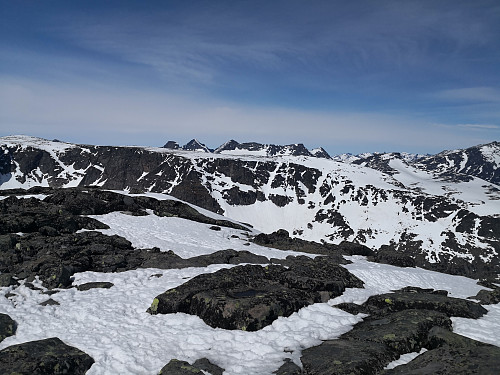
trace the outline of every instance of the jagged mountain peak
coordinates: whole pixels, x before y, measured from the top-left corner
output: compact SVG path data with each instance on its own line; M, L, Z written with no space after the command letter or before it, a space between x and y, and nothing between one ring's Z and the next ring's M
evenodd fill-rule
M310 153L316 157L320 158L331 159L331 157L327 151L323 148L321 147L320 147L310 150Z
M286 145L263 144L255 142L250 142L240 143L234 140L230 140L217 148L214 152L220 154L242 155L265 156L304 156L324 158L330 159L330 157L326 151L321 147L311 151L309 150L301 143Z
M207 147L207 146L196 139L193 139L183 146L182 147L183 150L189 151L193 151L210 153L213 151Z
M170 149L179 149L180 147L178 143L178 142L170 140L163 146L163 148Z

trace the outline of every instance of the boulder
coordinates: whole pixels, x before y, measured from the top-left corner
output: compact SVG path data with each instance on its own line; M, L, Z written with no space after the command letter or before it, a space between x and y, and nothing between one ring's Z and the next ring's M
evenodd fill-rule
M480 374L497 374L500 367L500 348L495 346L476 341L441 328L436 327L429 331L428 340L428 347L431 349L420 355L408 363L383 372L383 374L392 375L425 374L459 375Z
M444 314L436 311L419 309L421 310L410 309L387 314L380 318L376 318L370 317L357 324L353 330L343 335L341 339L348 340L375 342L385 344L397 356L407 353L413 352L417 352L427 345L427 334L433 327L438 326L450 330L452 326L451 320Z
M327 340L320 345L315 347L303 350L301 359L303 366L303 375L350 375L375 374L387 364L395 358L393 352L385 345L381 343L364 341L348 340Z
M474 299L480 301L481 304L496 304L500 303L500 288L495 289L491 291L485 290L484 289L479 291L476 295L476 296L469 297L469 299Z
M56 301L51 298L49 298L49 299L39 304L42 306L56 306L60 305L60 303Z
M17 327L16 323L10 316L6 314L0 313L0 342L4 340L6 338L15 334Z
M363 282L328 258L298 259L287 268L276 265L265 266L249 265L220 270L211 274L202 274L176 288L168 290L155 298L148 312L152 314L163 314L181 312L197 315L212 327L256 331L270 324L280 316L288 316L305 306L318 302L324 302L343 293L346 287L363 287Z
M416 263L415 258L410 254L404 253L400 251L394 250L388 247L383 246L375 255L373 259L375 262L397 266L402 267L415 267Z
M181 361L176 359L172 359L168 364L163 367L158 375L194 375L198 374L200 375L208 373L212 375L222 375L225 370L218 366L213 364L206 358L202 358L195 361L192 365L185 361Z
M161 369L158 375L204 375L204 372L197 368L189 364L188 362L175 359L173 359Z
M0 275L0 287L6 287L16 285L18 285L17 279L16 281L11 274L7 273L3 273L1 274Z
M424 309L438 311L443 313L450 317L452 316L477 319L487 313L487 310L479 304L475 302L462 299L445 296L442 291L436 291L417 288L411 288L409 292L408 289L374 296L371 296L364 305L364 311L373 315L382 315L387 311L391 312L412 309Z
M110 282L91 282L82 284L76 286L77 290L81 291L85 291L96 288L103 288L108 289L114 286L114 284Z
M289 359L287 358L277 371L273 372L273 374L280 375L302 375L302 369L297 365Z
M193 367L207 372L211 374L212 375L223 375L224 371L222 368L212 363L206 358L202 358L197 360L193 363Z
M341 255L338 245L314 242L290 237L289 232L283 229L281 229L272 233L268 234L261 233L253 238L252 241L257 244L282 250L289 250L315 254L332 255Z
M61 374L84 375L90 368L94 361L90 356L76 348L67 345L56 337L10 346L0 351L0 373L5 374L17 374L21 375L44 374L52 374L57 375Z

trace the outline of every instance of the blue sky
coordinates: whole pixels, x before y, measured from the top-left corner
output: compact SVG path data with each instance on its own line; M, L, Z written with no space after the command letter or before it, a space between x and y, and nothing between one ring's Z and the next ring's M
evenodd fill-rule
M185 143L194 137L214 148L229 139L281 144L302 143L311 148L321 145L331 153L378 151L403 151L433 153L446 149L461 148L500 139L500 1L304 1L46 1L0 0L0 135L26 134L78 143L161 146L170 139Z

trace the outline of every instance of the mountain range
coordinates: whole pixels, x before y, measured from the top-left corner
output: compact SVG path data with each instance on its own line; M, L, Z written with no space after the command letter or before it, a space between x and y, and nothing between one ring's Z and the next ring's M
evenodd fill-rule
M499 367L500 303L499 283L500 189L498 182L499 146L498 142L431 155L400 153L373 153L331 156L322 149L309 150L301 144L284 146L230 141L213 150L194 139L182 147L173 140L158 148L80 145L25 136L0 137L0 293L6 297L0 299L0 373L149 374L202 374L311 375L320 373L351 374L402 374L427 371L450 374L496 374Z
M374 153L348 157L342 156L330 157L322 148L310 151L301 144L283 146L229 141L212 151L195 139L180 148L171 140L163 148L79 145L25 136L0 137L0 189L29 188L35 186L67 187L95 186L107 189L163 193L248 224L266 234L283 228L292 236L306 240L338 244L345 240L359 243L376 250L393 251L410 255L421 266L440 271L478 277L495 277L499 270L500 234L500 188L499 184L500 144L495 142L462 150L445 151L436 155L413 155L402 153Z

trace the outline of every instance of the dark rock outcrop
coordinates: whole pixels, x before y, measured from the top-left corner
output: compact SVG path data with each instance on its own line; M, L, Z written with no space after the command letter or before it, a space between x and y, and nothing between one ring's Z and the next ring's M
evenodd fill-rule
M162 368L158 375L195 375L197 374L202 375L206 372L212 375L222 375L225 370L218 366L213 364L206 358L202 358L195 361L192 365L185 361L181 361L176 359L172 359L169 363Z
M381 343L364 341L348 340L326 340L319 346L303 350L301 359L303 366L303 375L349 375L353 374L358 375L375 374L384 367L385 364L393 360L395 355L387 346Z
M373 260L379 263L387 264L396 266L401 267L415 267L416 263L415 259L412 255L399 251L394 250L383 246L376 254Z
M193 139L183 146L182 147L183 150L190 151L206 152L209 153L213 151L210 149L204 144L195 139Z
M179 144L175 141L169 140L163 147L163 148L172 149L179 149Z
M473 299L480 301L481 304L496 304L500 303L500 287L495 289L491 291L485 290L484 289L479 291L476 295L477 296L470 297L468 298Z
M32 374L51 374L58 375L66 374L83 375L88 371L94 362L90 356L76 348L67 345L57 338L51 338L43 340L35 341L10 346L0 351L0 373L5 374L34 375Z
M15 334L17 326L15 321L8 315L6 314L0 313L0 342L4 340L6 338Z
M419 288L407 288L400 291L378 295L370 297L364 305L364 311L373 315L383 315L387 312L392 312L403 311L411 309L423 309L437 311L443 313L449 317L453 316L476 319L486 314L487 310L479 304L471 301L457 298L448 297L447 292L427 290Z
M336 306L354 314L361 313L371 314L338 339L325 341L321 345L307 349L302 352L303 375L334 374L373 374L384 373L383 368L403 354L420 351L423 347L431 350L418 357L417 367L410 366L415 360L404 370L391 370L386 372L393 374L424 374L433 373L454 374L454 369L460 374L467 373L459 370L464 368L470 371L474 368L480 371L470 373L489 374L488 369L494 368L499 359L487 359L483 365L477 358L486 359L488 354L500 353L500 348L489 345L475 343L471 340L451 332L452 323L449 316L462 316L472 318L478 318L486 312L481 306L470 301L447 297L447 292L408 287L395 292L370 297L367 302L360 306L352 304L344 304ZM456 358L456 365L443 365L438 363L440 355L444 355L446 363L450 363ZM470 360L472 367L465 366Z
M82 284L76 286L77 290L82 291L87 291L91 289L101 288L108 289L114 286L114 284L110 282L91 282Z
M427 341L429 350L420 355L405 365L400 365L393 369L384 371L383 374L392 375L425 374L462 375L478 374L491 375L498 374L500 367L500 348L495 346L479 342L438 327L435 327L429 331Z
M374 255L373 251L364 245L352 243L345 241L338 245L308 241L297 238L290 237L289 232L283 229L278 230L278 231L268 234L261 233L253 238L252 241L260 245L274 248L282 250L288 250L297 251L314 254L319 254L339 257L338 261L342 263L341 255Z
M49 299L39 304L42 306L56 306L60 305L60 303L56 301L51 298L49 298Z
M202 358L197 360L193 363L193 367L207 372L211 374L212 375L222 375L224 371L222 368L212 363L206 358Z
M23 236L9 235L13 240L11 244L0 252L0 268L10 275L9 280L14 280L12 276L30 281L38 275L46 288L69 287L72 282L72 275L77 272L93 271L98 272L121 272L134 269L151 267L165 269L193 267L202 267L216 263L234 264L245 263L257 263L262 264L270 262L267 258L253 254L247 251L223 250L211 254L199 256L187 259L183 259L171 251L161 251L157 248L149 249L134 249L126 239L118 236L108 236L98 232L87 231L73 234L63 234L53 237L44 236L39 233L28 234Z
M273 374L280 375L300 375L302 374L302 370L299 366L294 363L289 359L286 359L283 364L277 371L273 372Z
M173 358L170 362L161 369L158 375L201 375L205 374L201 371L202 370L197 368L185 361L181 361Z
M288 263L288 268L276 265L271 265L264 267L253 265L242 266L221 270L211 274L202 274L175 288L169 290L155 298L148 312L152 314L163 314L181 312L197 315L209 325L226 329L237 329L255 331L269 325L280 316L288 316L305 306L318 302L324 302L343 293L346 287L362 287L363 283L333 260L326 257L319 257L315 259L301 257Z
M213 219L204 215L185 203L174 200L159 200L142 196L129 196L107 191L92 189L85 191L81 189L68 189L36 188L30 193L45 193L49 195L42 201L35 198L19 199L13 196L0 201L0 273L0 285L4 286L17 285L17 279L27 279L31 281L37 274L47 288L70 287L73 273L86 271L107 272L124 271L141 267L154 267L166 269L208 265L217 262L235 264L244 262L267 263L269 259L244 252L226 250L185 260L170 251L163 252L158 249L134 249L126 239L118 236L110 236L90 231L74 233L81 229L94 230L108 227L95 219L79 215L102 214L118 211L136 215L147 215L146 210L152 210L157 216L170 216L182 218L218 227L224 226L246 231L247 227L230 221ZM15 234L22 231L23 235Z

